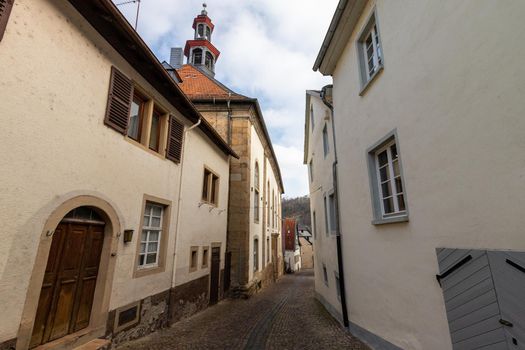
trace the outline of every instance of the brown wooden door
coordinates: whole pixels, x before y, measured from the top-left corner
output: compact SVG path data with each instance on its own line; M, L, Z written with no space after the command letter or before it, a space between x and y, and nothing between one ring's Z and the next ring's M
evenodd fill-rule
M31 342L32 347L51 341L84 328L88 326L98 272L104 233L104 226L99 224L72 223L61 222L55 231L50 250L39 301Z
M212 249L211 263L210 284L210 304L214 304L218 302L219 296L220 262L220 247L216 247Z
M278 236L273 235L272 238L272 251L273 275L273 279L275 282L278 278L278 272L279 264L277 252L277 240Z

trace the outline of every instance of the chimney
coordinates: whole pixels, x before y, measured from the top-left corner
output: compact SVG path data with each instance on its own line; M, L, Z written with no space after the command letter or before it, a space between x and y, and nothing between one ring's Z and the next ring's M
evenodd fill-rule
M171 49L170 60L170 65L176 69L180 68L183 64L183 49L179 47L177 47Z

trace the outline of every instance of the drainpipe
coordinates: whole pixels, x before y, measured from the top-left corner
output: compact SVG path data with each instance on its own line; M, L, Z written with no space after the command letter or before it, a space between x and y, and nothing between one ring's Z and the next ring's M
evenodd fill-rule
M176 266L176 256L177 242L179 238L179 234L178 230L180 219L180 211L182 198L181 194L183 179L184 160L186 152L184 151L181 159L180 168L180 178L178 191L177 214L176 216L175 231L176 236L175 241L175 248L173 254L173 268L171 280L170 289L174 287L175 276ZM190 127L184 130L184 143L186 143L186 135L192 130L200 125L203 117L199 117L198 121Z
M335 210L337 234L336 238L338 267L342 314L344 327L349 328L349 323L346 299L344 272L343 263L342 240L340 229L340 215L338 185L338 176L337 169L338 161L336 147L336 143L335 124L333 106L326 98L328 89L332 89L334 85L328 85L322 88L321 97L324 104L330 109L332 118L332 128L334 152L334 161L332 166L333 178L333 185L335 197L335 202L336 212Z

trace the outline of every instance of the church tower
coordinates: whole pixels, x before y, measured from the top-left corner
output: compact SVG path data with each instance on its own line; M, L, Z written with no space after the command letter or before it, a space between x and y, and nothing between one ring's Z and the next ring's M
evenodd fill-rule
M187 63L198 67L212 76L215 74L215 64L220 54L216 47L211 43L211 39L214 28L214 26L207 14L206 3L204 3L202 13L194 18L193 24L194 34L194 40L188 40L185 45L184 54L187 58Z

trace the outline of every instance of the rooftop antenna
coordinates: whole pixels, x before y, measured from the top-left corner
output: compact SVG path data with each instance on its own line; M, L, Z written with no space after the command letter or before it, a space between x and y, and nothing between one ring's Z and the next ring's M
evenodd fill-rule
M126 5L128 4L137 3L137 9L135 23L135 28L134 26L135 31L137 31L140 6L141 0L127 0L129 1L125 1L118 3L116 3L116 6Z

